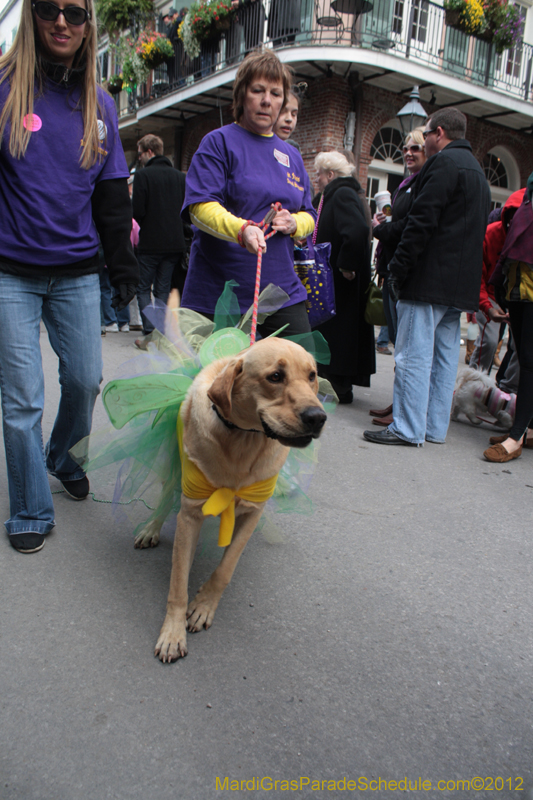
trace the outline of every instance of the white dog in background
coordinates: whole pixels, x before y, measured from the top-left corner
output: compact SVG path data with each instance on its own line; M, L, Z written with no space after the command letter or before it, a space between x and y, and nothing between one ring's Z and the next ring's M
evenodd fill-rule
M516 395L503 392L496 385L495 380L483 371L469 368L462 371L457 377L451 414L451 419L456 420L460 413L464 414L472 424L479 425L482 421L493 422L493 419L485 419L488 414L493 417L498 425L505 429L511 429L514 420L516 401Z

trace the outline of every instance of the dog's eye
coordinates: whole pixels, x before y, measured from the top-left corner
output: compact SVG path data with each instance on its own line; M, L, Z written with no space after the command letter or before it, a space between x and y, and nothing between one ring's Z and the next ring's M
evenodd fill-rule
M311 373L310 371L309 378L310 382L314 382L317 376L316 377L316 372L312 371Z
M280 371L276 371L268 376L267 379L268 381L273 383L277 383L282 381L284 377L284 374Z

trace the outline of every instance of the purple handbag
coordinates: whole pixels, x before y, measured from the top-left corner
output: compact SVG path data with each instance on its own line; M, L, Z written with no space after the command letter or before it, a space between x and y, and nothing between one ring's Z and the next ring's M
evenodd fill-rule
M306 306L309 317L310 328L315 328L333 317L336 312L333 276L329 261L331 246L329 242L314 245L309 237L306 247L296 248L294 252L295 261L294 265L296 272L307 292Z
M332 318L336 313L334 283L333 274L329 262L331 250L331 242L316 244L318 224L324 199L322 195L318 209L315 227L312 237L307 238L307 247L296 247L294 252L296 272L307 292L306 305L311 328L315 328Z

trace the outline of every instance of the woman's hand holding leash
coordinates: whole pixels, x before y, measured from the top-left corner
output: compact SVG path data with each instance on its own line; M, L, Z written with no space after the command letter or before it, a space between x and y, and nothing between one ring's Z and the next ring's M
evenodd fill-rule
M296 232L297 226L296 221L287 209L280 209L275 215L272 221L272 228L276 231L285 234L291 235Z
M263 231L258 226L250 225L243 231L242 239L245 247L251 254L258 254L259 250L264 253L266 250L266 244Z

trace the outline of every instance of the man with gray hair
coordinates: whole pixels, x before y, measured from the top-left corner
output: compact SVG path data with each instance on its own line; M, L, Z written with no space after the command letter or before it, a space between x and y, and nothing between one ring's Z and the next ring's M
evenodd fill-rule
M490 192L485 176L466 138L466 118L458 109L446 108L436 112L427 120L424 133L427 161L420 173L414 190L415 196L400 242L389 264L389 287L392 298L397 300L398 326L395 350L396 365L393 402L393 423L383 432L364 431L364 438L380 444L419 446L425 442L444 443L448 428L459 355L461 312L478 309L482 267L482 250L490 204Z

